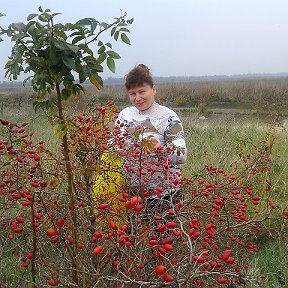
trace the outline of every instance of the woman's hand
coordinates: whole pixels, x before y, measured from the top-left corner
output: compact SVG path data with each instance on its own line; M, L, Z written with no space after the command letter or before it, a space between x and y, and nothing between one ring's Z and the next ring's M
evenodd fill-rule
M155 145L153 147L153 151L157 150L161 145L160 141L155 137L153 136L154 137L150 137L149 140L151 141L152 145Z
M156 137L152 136L151 136L144 139L142 143L144 150L145 148L145 152L150 153L154 152L159 148L161 147L161 143L160 142Z

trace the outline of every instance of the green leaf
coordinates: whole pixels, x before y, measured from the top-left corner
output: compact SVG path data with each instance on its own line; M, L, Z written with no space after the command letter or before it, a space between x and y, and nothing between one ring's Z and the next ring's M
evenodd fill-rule
M52 18L52 17L49 13L45 12L42 14L49 20L53 19ZM59 25L64 26L62 24L57 24L55 25ZM55 27L55 26L54 25L54 27Z
M44 22L48 22L49 20L49 19L46 15L42 14L38 16L39 21Z
M80 83L83 83L87 78L89 76L90 70L87 66L88 65L84 65L82 66L81 67L79 74L78 72L79 76L79 79Z
M72 44L75 44L80 41L86 38L84 37L86 36L81 35L83 36L78 36L74 38L73 37Z
M43 12L43 10L41 6L38 7L39 12Z
M124 32L129 32L127 33L131 32L126 28L123 27L119 29L119 31Z
M65 42L55 39L54 42L55 48L56 46L59 50L63 51L67 50L67 46Z
M131 45L131 43L129 39L125 33L122 33L121 36L122 41L127 44L130 45Z
M112 57L108 57L106 62L109 69L112 73L115 73L115 62L113 58Z
M83 35L83 32L77 31L76 31L70 34L71 39L73 36L78 36Z
M9 28L6 33L8 37L11 37L12 36L12 32L11 28Z
M34 34L33 31L35 30L35 26L34 26L36 23L36 21L30 21L26 26L26 30L28 34L32 35Z
M128 19L127 22L126 20L127 24L132 24L134 22L134 18L130 18L132 19Z
M104 61L105 61L105 60L107 56L108 55L104 52L105 53L100 54L97 60L97 63L100 64Z
M67 40L67 36L63 31L58 29L56 30L55 26L56 26L55 24L54 29L54 36L58 37L57 36L60 38L61 37L65 42Z
M8 65L5 66L6 70L4 76L5 79L8 75L10 78L11 72L10 68L6 67Z
M69 99L70 95L71 95L71 91L65 88L63 88L61 92L62 99L65 100Z
M111 43L105 43L105 45L111 49L112 49L112 47Z
M32 70L31 65L30 67L29 65L25 68L24 73L27 73L31 71Z
M56 47L60 50L62 51L69 50L75 53L76 53L81 49L76 45L75 45L68 43L65 42L57 39L53 39L53 42Z
M69 72L64 75L64 84L65 86L68 82L70 84L74 82L75 80L75 79L72 73L71 72L70 70Z
M106 22L102 22L98 25L102 26L105 30L106 29L108 28L108 24Z
M49 56L48 61L50 66L54 66L58 64L60 60L61 54L60 54L58 49L54 46L53 47L53 44L49 50Z
M70 50L75 53L77 53L80 49L77 45L69 44L71 43L66 43L67 46L69 50Z
M85 18L81 19L75 23L75 25L86 26L87 25L91 25L91 18Z
M41 30L41 32L44 27L40 22L36 22L35 27L40 30Z
M30 79L33 79L33 76L28 76L30 77L25 78L23 82L23 83L24 88L27 82L28 82L29 85L30 83Z
M53 13L52 16L52 18L58 15L61 15L63 13Z
M112 51L107 51L107 54L111 57L115 59L120 59L121 57L119 54L114 51L110 50Z
M12 42L13 41L16 41L24 38L30 35L26 34L27 33L18 33L20 34L16 34L11 37Z
M85 77L83 70L82 68L81 71L78 72L79 76L79 82L81 83L85 82L85 81L87 77Z
M89 55L89 56L84 57L83 60L88 64L96 65L98 63L96 58L94 57Z
M63 138L67 133L67 126L66 128L65 124L59 123L55 125L54 126L54 130L56 134L59 138Z
M106 49L104 45L102 46L98 49L98 54L103 54L101 53L105 52Z
M95 69L95 73L103 73L104 70L102 66L100 65L95 65L93 68L93 72Z
M26 29L26 25L24 23L20 22L18 23L12 23L11 26L14 30L21 32L25 31Z
M35 111L36 113L38 110L38 109L40 106L38 101L34 101L33 104L33 108Z
M34 20L29 22L26 24L26 31L29 31L27 30L37 22Z
M36 113L39 110L37 109L44 108L47 110L52 107L51 106L52 103L48 100L44 100L46 101L34 101L33 103L33 107Z
M45 104L46 111L47 109L48 111L51 106L51 102L48 100L47 100L44 102Z
M92 56L93 56L94 53L93 52L88 46L87 44L79 44L79 46L83 51Z
M97 27L98 23L93 17L91 20L91 33L93 33Z
M116 31L114 34L114 39L117 41L119 37L119 31Z
M16 80L22 71L24 71L23 67L13 61L14 62L9 63L8 67L6 63L5 69L6 68L8 68L10 70L10 74L12 75L14 80Z
M117 24L118 28L119 27L127 26L127 25L124 20L123 18L122 21Z
M27 18L27 21L29 21L38 16L38 14L34 13L30 14L29 14Z
M115 32L117 27L113 27L111 30L111 38L113 36Z
M78 84L73 85L76 86L79 92L82 91L84 93L85 93L85 89L82 85Z
M63 62L67 68L74 70L76 70L76 66L74 61L71 57L67 56L65 56L62 58Z

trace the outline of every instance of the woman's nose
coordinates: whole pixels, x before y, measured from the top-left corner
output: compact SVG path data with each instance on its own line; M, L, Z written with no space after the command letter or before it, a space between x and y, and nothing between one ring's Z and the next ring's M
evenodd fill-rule
M137 93L135 96L135 101L137 101L141 100L140 94Z

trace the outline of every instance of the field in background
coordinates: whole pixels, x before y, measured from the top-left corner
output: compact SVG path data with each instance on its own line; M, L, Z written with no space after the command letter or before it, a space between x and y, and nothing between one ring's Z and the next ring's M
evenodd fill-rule
M162 83L157 85L159 102L176 110L183 122L189 153L189 161L184 166L184 176L190 176L199 172L203 167L206 160L204 156L204 150L208 152L210 164L216 166L228 166L235 156L234 152L239 143L257 143L269 134L275 137L271 178L273 197L279 207L279 215L283 209L288 210L288 140L287 133L288 127L287 123L288 115L288 79L267 79L239 80L179 83ZM24 121L30 122L30 129L35 132L36 138L45 140L49 148L53 148L58 140L50 127L44 111L34 112L32 106L33 100L36 95L30 88L2 88L0 92L0 117L13 122ZM288 236L287 226L273 228L274 234L269 235L264 233L258 241L262 252L251 260L251 273L264 274L270 277L268 286L262 287L285 287L279 283L279 277L284 277L288 282ZM93 87L87 86L87 95L82 95L72 103L71 113L92 112L100 104L112 99L120 108L128 105L125 90L121 85L110 85L97 92Z
M276 117L288 116L288 78L279 78L263 79L260 78L252 79L206 81L157 83L157 95L159 103L174 108L192 108L202 112L216 111L220 112L224 112L231 108L233 112L237 112L242 114L250 113L268 115ZM86 85L86 94L81 96L74 104L74 109L79 110L93 108L101 102L112 100L120 107L128 105L125 89L123 85L107 85L100 91L95 90L95 86ZM30 108L35 96L31 88L27 88L6 83L0 86L0 112L2 115L13 107L20 112L27 107L27 103Z

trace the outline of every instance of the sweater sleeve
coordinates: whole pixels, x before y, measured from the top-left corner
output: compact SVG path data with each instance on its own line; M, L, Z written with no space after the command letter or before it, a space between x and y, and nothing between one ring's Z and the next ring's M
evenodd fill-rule
M175 116L170 116L168 120L168 124L165 129L164 132L164 138L167 145L167 146L171 146L173 148L173 152L171 153L170 157L172 164L181 164L186 162L187 158L187 149L185 140L184 135L183 126L181 121L177 115L173 115Z

